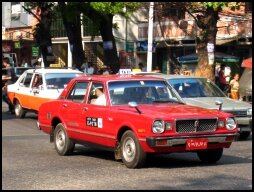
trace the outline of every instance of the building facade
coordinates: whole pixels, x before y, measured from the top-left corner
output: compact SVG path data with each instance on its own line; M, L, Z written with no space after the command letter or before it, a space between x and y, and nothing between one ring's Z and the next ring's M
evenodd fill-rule
M172 73L173 69L178 65L176 58L196 52L195 45L196 47L195 39L198 29L192 17L185 13L179 13L176 9L175 14L178 19L177 23L170 18L167 18L162 22L154 20L153 27L153 46L152 69L158 66L161 71L165 73ZM117 30L113 29L113 34L115 38L120 64L122 68L135 68L140 61L146 65L147 61L148 41L148 9L141 8L135 12L131 18L127 19L118 15L114 16L113 21L118 26ZM238 11L233 12L226 10L220 14L220 19L217 24L218 30L215 50L219 51L242 58L246 58L252 55L252 3L247 3ZM25 57L31 61L36 57L36 53L32 51L33 44L26 45L23 41L33 42L32 32L32 28L36 23L35 19L30 15L26 14L21 6L24 2L2 2L2 37L3 41L2 46L3 51L15 52L19 57L18 65L21 65ZM60 17L52 22L51 30L53 47L53 52L57 59L56 66L72 67L72 63L71 48ZM91 36L93 28L92 22L88 20L83 20L83 25L81 29L83 49L88 60L100 67L104 65L103 46L102 39L98 32L92 40Z

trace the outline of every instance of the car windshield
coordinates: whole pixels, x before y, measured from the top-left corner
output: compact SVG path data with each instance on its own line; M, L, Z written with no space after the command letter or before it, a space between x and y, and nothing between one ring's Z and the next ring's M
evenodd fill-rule
M46 74L45 77L46 81L46 85L48 89L63 89L70 81L72 79L80 75L81 74L73 73L49 73L51 74Z
M204 97L226 97L226 95L222 92L218 86L213 83L213 82L206 78L180 78L178 79L169 79L168 82L172 85L182 98Z
M109 88L110 97L111 105L126 105L130 102L135 102L138 104L164 103L182 103L182 102L177 95L173 90L165 81L151 80L134 80L130 81L119 81L109 82L108 86Z

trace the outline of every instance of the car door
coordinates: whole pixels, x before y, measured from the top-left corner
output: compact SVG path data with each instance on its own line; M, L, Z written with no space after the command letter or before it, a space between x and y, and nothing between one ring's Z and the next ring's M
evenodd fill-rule
M45 84L43 79L43 75L40 73L35 73L33 76L31 86L31 91L30 89L31 95L29 105L30 109L32 109L38 111L41 104L49 100L45 96L46 94L50 94L45 92L47 92L45 88Z
M86 139L87 140L91 142L95 142L95 140L97 144L106 145L110 147L114 146L115 144L115 137L110 130L111 128L110 123L112 120L108 96L108 90L107 90L105 85L101 82L92 82L89 88L89 93L86 99L83 109L82 113L82 117L83 121L80 128L85 131ZM105 95L106 101L106 106L102 105L92 104L91 101L96 98L94 96L95 90L98 88L102 89Z
M84 108L84 100L87 94L87 89L89 82L90 81L77 81L72 87L69 92L65 99L62 100L62 105L60 109L60 113L59 113L65 124L66 129L70 138L81 139L79 138L84 138L85 129L84 128L85 121L83 116Z
M27 72L23 77L18 83L17 89L15 93L15 97L19 102L23 108L30 108L30 99L33 94L31 90L31 85L33 74L32 72Z

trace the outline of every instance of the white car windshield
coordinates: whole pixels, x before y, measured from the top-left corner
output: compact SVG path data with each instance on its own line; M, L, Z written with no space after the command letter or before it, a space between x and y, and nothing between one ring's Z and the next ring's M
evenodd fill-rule
M153 80L133 80L131 81L121 81L109 82L108 87L109 87L110 99L112 105L126 105L130 102L136 102L137 104L141 104L164 103L182 103L182 102L177 94L167 83L163 81Z
M72 79L80 75L81 74L71 73L49 73L51 74L46 74L45 77L46 81L46 85L48 89L63 89L70 81Z
M168 82L172 85L182 98L205 97L226 97L226 96L220 89L220 88L211 81L205 78L180 78L178 79L169 79Z

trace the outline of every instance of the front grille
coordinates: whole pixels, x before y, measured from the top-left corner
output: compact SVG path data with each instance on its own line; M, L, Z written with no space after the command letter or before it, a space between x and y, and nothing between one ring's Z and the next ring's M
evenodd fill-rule
M215 131L217 126L217 120L216 118L214 119L192 119L176 120L176 132L179 133L184 133L201 132L208 132Z
M236 116L237 117L247 117L247 111L246 110L244 111L226 111L224 112L230 113Z

